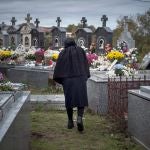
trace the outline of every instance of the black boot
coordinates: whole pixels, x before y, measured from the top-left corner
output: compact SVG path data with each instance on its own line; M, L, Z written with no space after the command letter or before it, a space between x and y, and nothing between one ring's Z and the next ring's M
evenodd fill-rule
M74 127L73 118L73 108L67 108L68 122L67 128L70 129L72 129Z
M77 118L77 123L78 131L82 132L84 129L82 118L83 117L79 116Z
M68 124L67 128L70 129L72 129L74 126L73 120L68 120Z

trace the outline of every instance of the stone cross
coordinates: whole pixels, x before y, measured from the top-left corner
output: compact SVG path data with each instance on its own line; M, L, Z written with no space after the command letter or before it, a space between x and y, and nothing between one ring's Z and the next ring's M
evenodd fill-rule
M60 27L60 23L61 21L60 17L57 17L56 23L57 21L57 27Z
M83 28L87 27L86 26L87 21L86 17L82 17L81 22Z
M124 16L124 31L128 31L128 16Z
M4 21L3 23L2 21L1 28L2 29L4 29L5 25Z
M108 19L106 15L103 15L101 19L102 23L102 27L106 27L106 21L108 21Z
M14 26L16 21L18 21L14 18L16 17L12 17L11 21L12 25L13 26Z
M39 26L40 21L39 21L37 17L34 23L36 24L36 28L40 27Z
M30 23L30 20L32 20L32 16L31 18L29 13L28 13L26 18L24 19L28 22L26 23Z

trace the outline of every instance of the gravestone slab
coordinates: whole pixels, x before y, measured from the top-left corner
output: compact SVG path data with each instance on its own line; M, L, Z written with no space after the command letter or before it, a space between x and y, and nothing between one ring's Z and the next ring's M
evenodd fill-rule
M29 110L29 104L28 102L30 98L30 92L26 91L24 91L20 97L18 97L15 101L13 94L0 94L1 99L0 112L4 113L3 114L0 121L0 150L29 150L30 134L30 129Z
M135 140L145 147L145 148L149 150L150 148L150 112L150 86L141 86L139 90L129 90L128 95L128 129L131 134Z
M49 74L51 70L52 69L44 69L41 65L41 67L39 66L38 68L38 66L30 68L31 67L17 66L14 68L8 69L8 76L7 74L8 79L12 82L19 82L24 83L32 87L43 88L44 88L48 87L49 81Z

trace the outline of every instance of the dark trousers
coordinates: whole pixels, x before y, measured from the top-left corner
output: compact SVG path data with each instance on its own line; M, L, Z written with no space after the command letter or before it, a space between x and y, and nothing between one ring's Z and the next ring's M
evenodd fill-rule
M73 108L67 108L66 111L67 109L68 120L73 120ZM83 117L84 111L84 107L77 107L77 115L81 117Z

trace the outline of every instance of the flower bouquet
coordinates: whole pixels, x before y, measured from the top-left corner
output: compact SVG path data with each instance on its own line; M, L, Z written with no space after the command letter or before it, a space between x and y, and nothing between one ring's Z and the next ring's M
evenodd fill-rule
M41 64L43 59L44 59L44 50L43 49L39 49L35 52L35 56L36 64Z
M108 53L106 57L108 57L106 58L112 62L116 59L116 60L120 62L121 61L122 61L125 56L124 54L116 50L112 50L112 51Z
M96 60L98 60L98 56L94 53L90 54L92 53L88 53L86 54L88 61L89 65L92 66L92 63Z
M12 54L13 54L12 51L8 50L0 50L0 60L2 61L6 61L11 58Z

